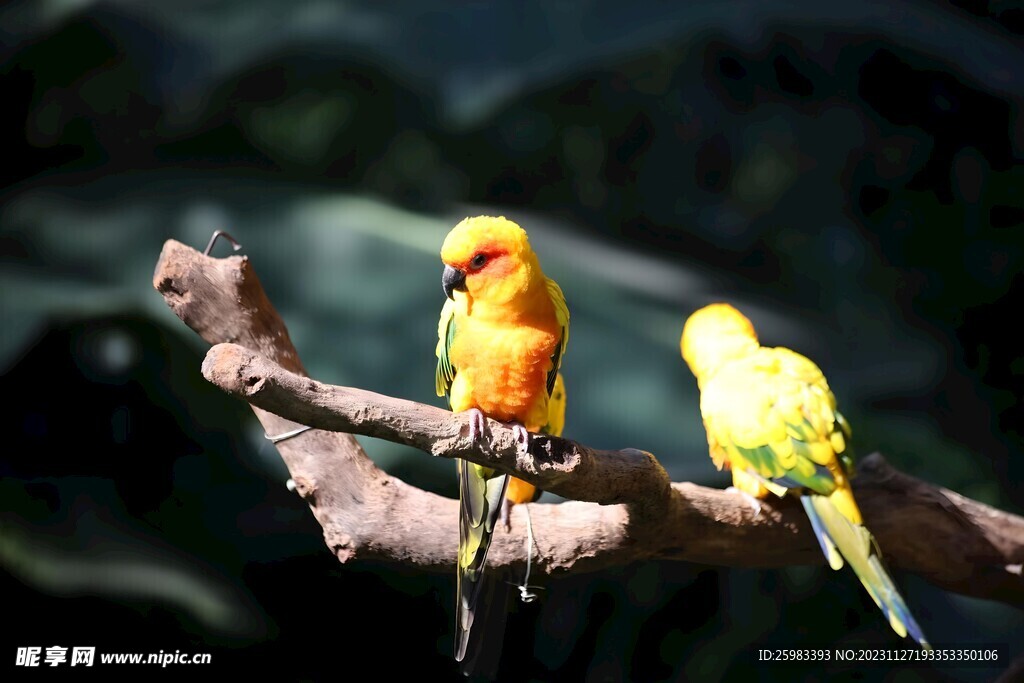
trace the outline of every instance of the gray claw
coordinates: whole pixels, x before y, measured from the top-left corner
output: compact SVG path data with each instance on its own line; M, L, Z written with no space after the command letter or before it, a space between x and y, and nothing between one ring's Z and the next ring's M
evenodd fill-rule
M486 424L486 418L480 409L472 408L468 410L469 418L469 436L474 445L479 445L481 439L486 438L487 431Z
M518 454L524 456L529 453L529 448L530 436L528 431L523 424L517 422L513 422L508 425L513 431L516 439Z

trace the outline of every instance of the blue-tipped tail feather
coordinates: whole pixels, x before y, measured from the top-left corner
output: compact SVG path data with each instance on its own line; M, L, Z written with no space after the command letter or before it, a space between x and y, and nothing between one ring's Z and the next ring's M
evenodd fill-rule
M876 542L868 530L862 525L853 523L843 516L826 495L805 495L800 497L824 555L833 569L842 568L844 558L854 571L873 600L886 617L894 631L901 636L910 636L927 650L930 646L884 566Z

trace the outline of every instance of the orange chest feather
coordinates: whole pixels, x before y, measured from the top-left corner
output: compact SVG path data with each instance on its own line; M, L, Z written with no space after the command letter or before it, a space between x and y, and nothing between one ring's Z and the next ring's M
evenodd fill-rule
M450 357L457 374L451 391L452 409L458 411L476 407L493 419L522 421L528 428L537 429L546 422L547 376L552 367L551 358L560 342L560 330L556 321L530 321L515 325L496 325L468 317L456 320L457 332L450 351Z

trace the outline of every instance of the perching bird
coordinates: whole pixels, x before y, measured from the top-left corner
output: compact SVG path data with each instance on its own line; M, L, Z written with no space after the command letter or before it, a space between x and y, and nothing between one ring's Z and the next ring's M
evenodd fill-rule
M751 322L729 304L713 304L696 311L685 324L680 343L682 355L696 377L701 391L700 407L707 434L711 458L719 469L731 467L735 489L748 496L763 498L770 492L780 496L790 493L799 495L824 555L832 569L841 569L845 558L898 635L909 635L926 648L930 647L883 564L876 541L864 525L847 478L853 474L853 461L848 446L850 430L820 369L809 359L788 349L761 347Z
M539 431L549 423L549 401L568 339L569 314L560 287L545 276L522 228L507 219L482 216L463 220L450 231L440 251L445 266L441 284L448 299L442 309L438 330L436 392L447 397L452 412L470 412L470 437L476 442L485 435L485 417L512 423L520 450L528 450L528 431ZM494 527L503 505L509 477L494 470L457 459L460 493L460 538L458 558L458 592L455 659L464 660L482 585L482 575ZM523 482L527 488L514 487L515 503L533 499L533 487Z

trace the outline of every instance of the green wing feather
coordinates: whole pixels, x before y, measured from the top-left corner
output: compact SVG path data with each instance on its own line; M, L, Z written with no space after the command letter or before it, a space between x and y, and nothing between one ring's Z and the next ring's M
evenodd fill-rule
M561 361L568 343L569 333L569 313L563 292L560 287L553 279L546 278L547 290L555 309L556 318L561 328L561 336L560 341L552 357L552 368L547 375L547 391L550 397L554 389L556 378L560 368Z
M449 399L450 391L455 375L455 370L450 361L450 349L455 336L454 301L447 298L440 314L438 333L438 343L436 349L437 363L435 375L435 386L436 394Z
M749 473L776 486L766 487L780 495L790 488L806 489L827 496L837 488L835 478L828 466L838 452L846 455L845 422L835 409L835 401L819 369L808 359L786 349L763 348L749 357L734 361L709 379L702 392L702 410L706 424L716 443L734 461L745 462Z
M556 378L549 398L548 411L548 421L540 430L542 433L554 436L561 436L564 429L567 398L567 394L563 378L560 373L556 373Z

